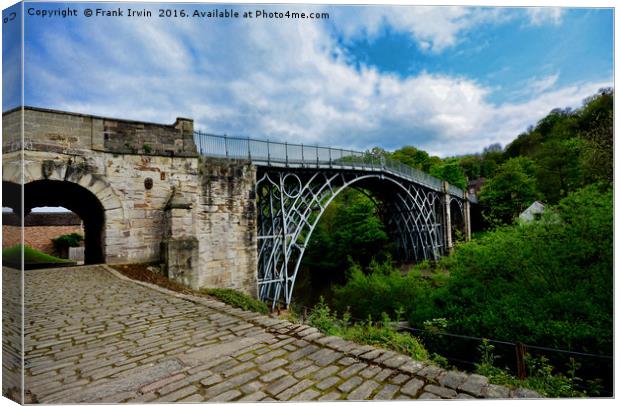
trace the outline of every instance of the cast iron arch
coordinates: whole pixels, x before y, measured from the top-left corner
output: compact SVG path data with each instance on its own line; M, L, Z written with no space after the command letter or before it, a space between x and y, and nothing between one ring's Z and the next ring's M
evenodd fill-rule
M326 208L337 195L345 189L354 185L386 195L380 199L388 204L388 226L392 226L404 257L417 261L425 259L437 259L444 251L444 239L442 226L443 214L440 193L422 186L406 183L385 174L347 171L314 170L310 171L298 170L294 171L269 169L259 173L256 189L258 212L258 290L260 299L272 301L272 307L282 300L288 306L291 301L294 284L300 264L312 233Z

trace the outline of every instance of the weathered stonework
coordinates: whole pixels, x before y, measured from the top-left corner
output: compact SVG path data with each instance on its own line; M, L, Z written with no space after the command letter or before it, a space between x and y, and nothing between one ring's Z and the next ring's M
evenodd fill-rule
M236 288L252 294L256 293L256 214L254 196L256 170L249 163L203 159L199 157L193 139L193 121L178 118L172 126L115 119L25 107L24 112L24 150L23 154L24 184L26 189L47 180L88 190L101 205L104 220L101 235L103 260L107 263L165 262L166 270L172 279L196 289L207 287ZM21 109L3 113L3 183L16 186L21 184L22 153L19 128ZM187 202L187 207L169 206L173 194ZM5 204L19 206L18 201L11 201L10 196L5 199ZM152 188L145 187L147 178L152 179ZM33 201L32 207L43 204ZM81 202L73 202L79 208Z
M210 286L227 286L256 295L256 272L246 272L242 270L253 270L257 268L256 255L246 255L250 252L257 253L255 188L256 180L256 168L248 162L210 158L201 160L201 190L198 194L200 200L199 205L197 237L201 245L200 249L201 263L209 264L200 274L201 279L199 283Z

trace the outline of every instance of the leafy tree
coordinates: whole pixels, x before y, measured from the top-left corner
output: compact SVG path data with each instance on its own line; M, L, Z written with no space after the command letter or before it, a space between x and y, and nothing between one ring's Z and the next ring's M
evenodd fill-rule
M378 209L372 201L364 194L354 189L344 191L327 207L310 240L308 248L304 257L303 264L311 268L318 268L335 271L344 271L349 265L349 258L366 266L375 257L384 257L390 253L391 245L384 224L378 213Z
M542 144L534 157L537 166L536 177L538 187L547 202L555 203L572 191L581 186L581 151L584 143L578 138L569 138L567 139L552 139Z
M480 154L472 154L459 157L459 164L463 171L467 179L471 180L481 177L482 170L481 169L482 163L482 159Z
M467 180L464 172L459 163L457 158L451 158L443 160L440 164L433 165L430 169L430 174L438 178L446 181L455 186L465 189L467 188Z
M536 188L536 182L533 175L536 167L533 161L527 158L520 157L510 159L501 165L496 176L488 180L483 186L480 193L480 203L483 207L483 214L488 223L495 225L511 223L521 212L539 198L539 195Z
M412 146L405 146L400 149L393 152L392 154L392 158L412 167L419 169L423 171L428 172L430 168L431 163L429 154L422 150L416 148Z
M505 161L503 150L500 144L492 144L487 147L485 147L482 154L472 154L459 157L459 164L463 170L466 176L470 181L481 177L488 178L493 176L500 164Z
M585 182L603 181L610 184L613 180L613 89L601 89L600 93L591 98L586 100L586 104L582 110L578 113L578 126L579 136L586 141L583 158L583 173Z

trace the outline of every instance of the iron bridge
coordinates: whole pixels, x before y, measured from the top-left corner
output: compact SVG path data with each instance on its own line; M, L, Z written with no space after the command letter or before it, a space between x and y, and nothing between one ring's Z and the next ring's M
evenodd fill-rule
M256 197L257 204L258 267L257 271L259 299L271 302L273 308L282 301L287 307L291 302L296 276L313 231L328 205L340 192L350 187L360 189L376 202L380 202L380 212L391 235L395 240L402 259L418 262L429 259L436 260L452 247L452 229L459 226L468 240L470 233L469 203L476 200L461 189L399 162L374 154L343 149L222 136L195 132L194 139L200 155L249 161L257 167ZM456 215L461 221L453 221Z

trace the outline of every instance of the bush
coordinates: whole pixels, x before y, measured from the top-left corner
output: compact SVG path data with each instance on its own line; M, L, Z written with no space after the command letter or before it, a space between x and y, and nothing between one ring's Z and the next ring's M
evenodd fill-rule
M384 312L382 321L377 323L373 322L370 319L366 322L350 323L350 314L346 311L340 320L335 312L332 312L321 297L319 302L311 311L309 315L308 323L328 335L336 335L348 340L367 345L372 345L396 351L409 356L416 360L424 361L432 363L427 351L417 338L407 333L399 333L393 327L389 317Z
M223 302L235 307L264 314L269 313L269 307L264 303L247 295L232 289L225 289L213 288L211 289L203 289L201 291L222 301Z
M334 287L334 305L341 313L349 306L353 316L359 319L370 317L374 320L381 320L383 312L391 317L397 317L400 310L404 308L405 314L415 313L424 320L431 317L432 310L429 306L430 302L431 283L420 274L419 270L412 270L406 276L393 268L390 260L381 263L372 261L369 267L369 273L365 274L359 265L353 265L348 272L347 283L341 287Z
M81 234L75 233L67 234L52 239L53 246L56 253L62 256L68 256L68 247L79 247L84 238Z
M442 316L447 318L452 329L461 333L555 347L577 349L581 351L610 354L612 350L612 332L613 300L611 287L613 282L613 217L611 191L601 191L597 186L590 186L568 196L556 207L557 215L549 213L540 221L524 225L505 227L488 234L478 240L459 246L454 255L439 262L451 273L447 283L435 295L435 302Z

